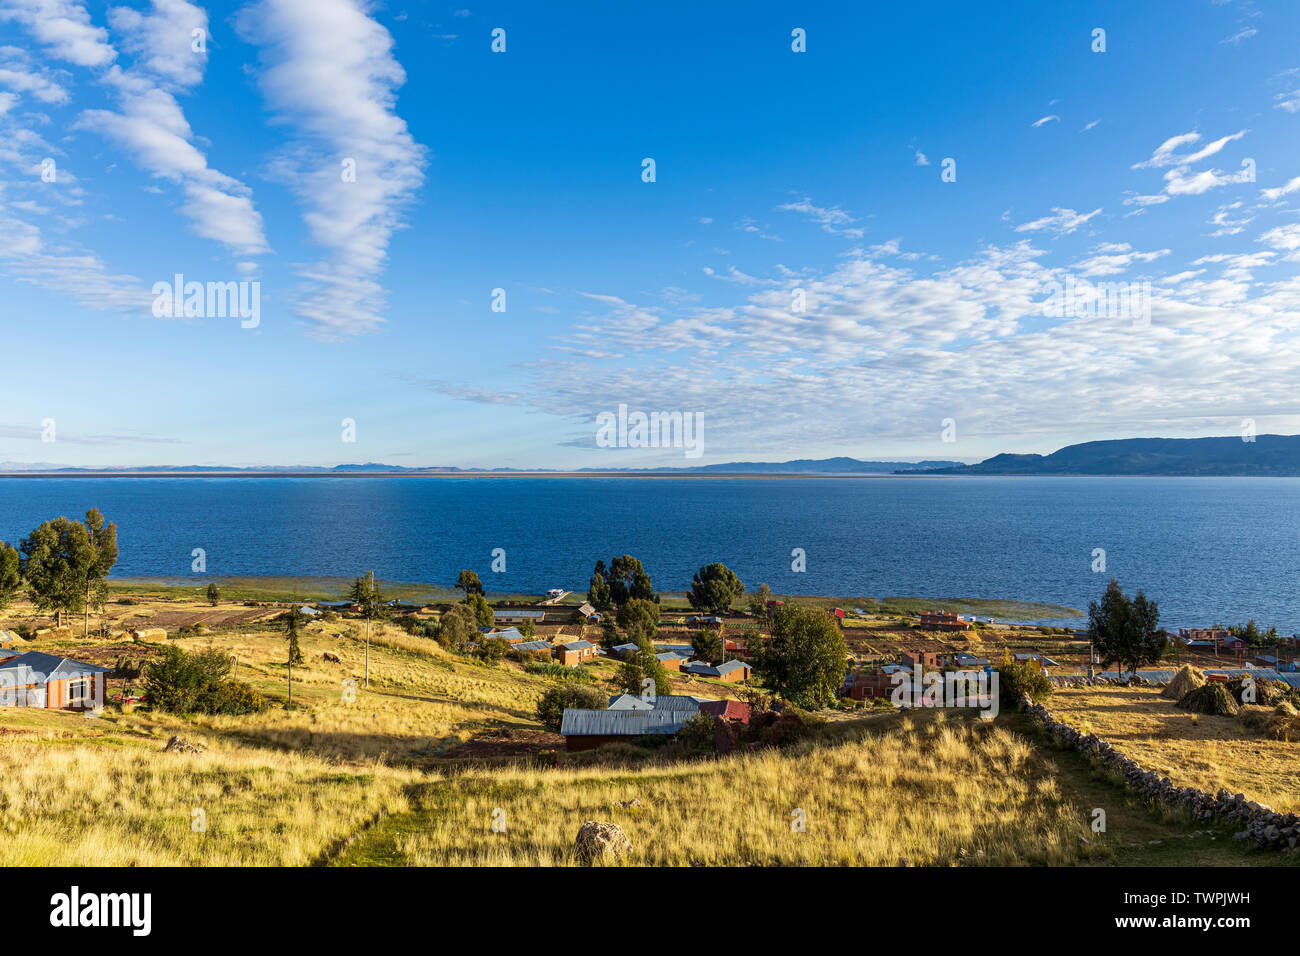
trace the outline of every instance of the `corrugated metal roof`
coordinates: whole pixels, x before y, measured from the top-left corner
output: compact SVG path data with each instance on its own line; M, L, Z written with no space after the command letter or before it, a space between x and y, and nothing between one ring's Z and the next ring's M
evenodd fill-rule
M654 708L653 704L636 695L626 692L609 698L608 709L613 710L649 710Z
M16 672L15 680L20 684L37 683L112 672L108 668L34 651L30 651L0 662L0 670Z
M549 651L552 649L550 644L545 641L538 640L534 641L523 642L515 645L515 649L527 651Z
M670 735L676 733L689 719L694 712L659 710L590 710L569 708L563 712L561 734L568 736L611 735L626 736L638 736L650 734Z
M565 650L576 651L590 648L595 646L592 642L584 640L568 643L560 646Z

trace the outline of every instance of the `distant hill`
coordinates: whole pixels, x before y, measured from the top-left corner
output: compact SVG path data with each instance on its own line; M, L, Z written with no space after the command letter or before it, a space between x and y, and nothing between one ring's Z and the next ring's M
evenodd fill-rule
M109 466L96 468L46 464L0 463L0 474L29 474L148 475L153 474L330 475L405 474L412 475L539 474L619 474L640 475L663 474L824 474L866 474L883 475L962 466L962 462L941 460L915 462L895 461L867 461L846 457L814 460L804 459L777 463L763 462L737 462L698 466L634 469L624 468L584 468L569 472L555 469L465 468L450 466L407 467L373 463L327 466L282 466L236 467L201 465L123 467Z
M735 462L688 467L633 469L606 469L584 468L583 472L676 473L775 474L879 474L908 473L916 471L961 467L963 463L955 461L923 461L919 462L867 461L844 456L825 459L801 459L782 462Z
M1000 454L973 465L949 466L928 470L925 474L948 475L1076 475L1119 476L1213 476L1300 477L1300 436L1259 435L1252 443L1238 436L1185 439L1143 438L1097 441L1066 446L1048 455L1026 454Z

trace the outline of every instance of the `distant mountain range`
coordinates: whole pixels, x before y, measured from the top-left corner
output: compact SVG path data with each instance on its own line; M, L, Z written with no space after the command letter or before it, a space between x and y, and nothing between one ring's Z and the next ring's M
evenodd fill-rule
M924 474L941 475L998 475L1019 476L1040 475L1151 476L1211 476L1300 477L1300 436L1258 435L1253 442L1239 436L1185 439L1143 438L1097 441L1066 446L1048 455L1028 454L1000 454L973 465L946 466L929 470Z
M813 475L864 474L883 475L950 468L964 464L957 461L933 460L917 462L891 461L867 461L843 457L816 460L805 459L783 462L739 462L688 467L631 469L625 468L586 468L574 470L498 468L492 469L471 469L448 466L410 467L373 463L326 466L280 466L246 467L203 466L81 467L43 463L33 464L0 462L0 474L105 475L217 474L264 475L385 475L570 474L688 475L693 474L806 474Z

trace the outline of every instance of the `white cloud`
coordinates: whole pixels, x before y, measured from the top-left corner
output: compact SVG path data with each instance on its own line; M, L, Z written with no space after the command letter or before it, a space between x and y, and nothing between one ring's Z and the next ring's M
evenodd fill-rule
M1060 122L1060 116L1053 114L1042 117L1031 124L1031 128L1038 128L1052 121Z
M72 0L0 0L0 21L12 21L20 24L53 55L74 64L85 67L105 67L116 58L116 52L107 42L107 32L104 28L93 25L89 14L83 5Z
M1258 31L1253 27L1246 27L1233 34L1221 40L1220 44L1237 44L1256 35Z
M778 205L777 210L803 214L819 225L824 231L834 234L860 238L864 232L862 228L852 226L857 220L850 214L837 206L821 207L814 205L808 196L799 201Z
M1131 168L1135 169L1190 165L1216 154L1228 144L1245 136L1247 131L1243 130L1216 140L1194 153L1179 152L1180 148L1197 142L1202 138L1198 132L1191 132L1171 137L1158 146L1149 159L1133 164Z
M1102 211L1101 206L1089 213L1081 214L1072 209L1057 207L1052 207L1051 215L1016 226L1014 231L1025 232L1047 231L1058 237L1072 233Z
M268 0L242 9L236 21L242 37L262 47L259 85L278 121L293 131L296 140L273 162L272 171L295 191L313 240L327 251L327 259L299 271L306 284L294 310L311 324L312 334L325 339L341 339L373 331L384 322L385 293L378 280L386 264L391 236L403 223L402 212L422 183L426 155L396 111L396 91L405 81L405 73L393 54L393 37L353 0ZM355 182L345 182L341 173L343 160L355 161Z
M1280 187L1265 189L1261 191L1261 195L1266 199L1270 201L1275 201L1286 195L1300 191L1300 176L1296 176Z

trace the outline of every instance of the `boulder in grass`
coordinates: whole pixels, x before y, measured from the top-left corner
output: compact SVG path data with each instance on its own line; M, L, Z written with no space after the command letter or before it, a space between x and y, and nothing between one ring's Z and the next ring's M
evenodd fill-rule
M1204 673L1199 669L1189 664L1183 666L1161 692L1162 696L1178 701L1192 691L1204 686L1207 681Z
M173 735L164 748L164 752L185 753L202 753L202 747L192 743L184 738L177 735Z
M587 821L581 827L575 840L574 852L583 863L610 862L632 851L632 846L629 839L618 825L610 823Z
M1222 716L1234 716L1238 713L1239 705L1227 686L1221 682L1211 682L1186 694L1177 702L1176 706L1200 714Z

